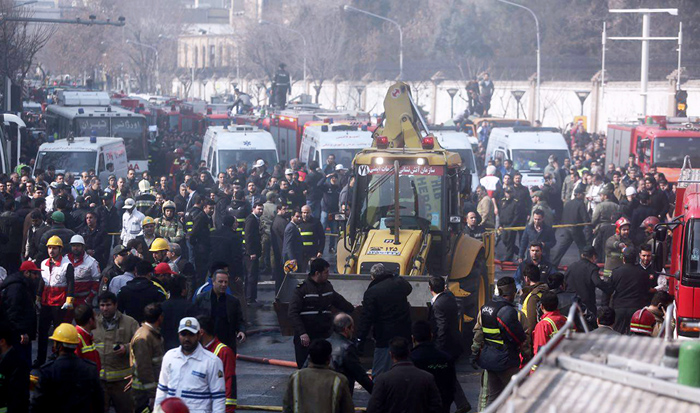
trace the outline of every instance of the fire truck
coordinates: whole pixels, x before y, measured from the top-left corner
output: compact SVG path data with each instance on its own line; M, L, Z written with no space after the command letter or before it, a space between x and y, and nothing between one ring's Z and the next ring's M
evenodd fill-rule
M663 173L669 182L677 182L683 163L684 156L689 155L693 164L700 165L700 120L696 118L680 118L657 116L648 116L643 124L623 124L609 125L607 135L606 162L619 166L628 164L629 156L634 155L635 163L640 166L642 173L646 173L652 165L656 166L657 172Z

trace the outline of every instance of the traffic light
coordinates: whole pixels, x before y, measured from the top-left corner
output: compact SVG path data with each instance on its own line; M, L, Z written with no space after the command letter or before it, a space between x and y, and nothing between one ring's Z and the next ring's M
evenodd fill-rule
M688 93L684 90L678 90L675 95L676 105L676 112L675 110L676 117L687 117L687 97Z

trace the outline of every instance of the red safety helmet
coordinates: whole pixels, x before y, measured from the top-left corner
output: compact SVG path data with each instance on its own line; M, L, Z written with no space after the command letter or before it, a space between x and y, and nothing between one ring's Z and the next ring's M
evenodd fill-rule
M31 261L24 261L21 265L19 269L20 272L29 271L33 271L40 272L41 270L37 267L35 263Z
M643 308L644 309L637 310L633 315L630 324L630 332L642 335L651 336L653 331L654 325L656 324L656 320L653 314L647 309Z
M186 404L179 398L175 397L171 397L165 399L161 402L160 407L163 413L189 413L190 411Z
M615 224L616 228L616 233L619 234L620 232L621 227L626 225L628 226L631 224L629 220L627 218L623 217L622 217L618 219Z
M649 216L644 220L640 226L640 228L645 228L645 230L651 232L655 227L657 225L661 222L660 221L656 216Z

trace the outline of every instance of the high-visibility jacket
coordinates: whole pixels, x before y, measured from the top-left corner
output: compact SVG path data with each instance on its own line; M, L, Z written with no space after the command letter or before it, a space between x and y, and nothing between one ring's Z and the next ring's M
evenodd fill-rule
M82 257L76 257L70 252L64 258L72 264L74 269L75 289L75 300L74 307L86 303L91 306L93 298L97 295L100 281L100 272L98 262L88 254L84 253Z
M80 326L76 326L76 327L80 341L75 351L76 355L81 358L94 362L97 366L97 370L100 371L101 367L101 362L99 354L94 343L92 334Z
M236 362L236 355L232 349L219 341L216 337L204 348L215 354L222 361L224 368L224 375L226 386L226 413L234 412L237 404Z
M533 335L533 340L534 354L537 354L539 348L543 346L563 327L567 320L567 318L560 314L559 310L545 313L542 318L536 326Z
M307 221L302 221L299 225L300 232L302 240L302 246L303 254L307 257L315 257L318 253L322 253L325 246L325 235L323 226L318 219L312 217Z
M62 306L67 300L72 303L74 295L74 286L75 282L74 275L74 269L69 260L64 257L60 257L57 262L49 258L43 261L41 265L41 271L42 279L44 284L41 301L42 306Z
M107 382L111 382L123 380L134 373L130 357L131 346L130 341L139 328L138 322L133 318L117 311L110 323L105 321L103 314L97 315L96 322L97 326L93 333L93 339L97 350L100 355L102 367L100 371L100 379ZM126 352L120 355L116 354L114 348L118 344L125 347Z

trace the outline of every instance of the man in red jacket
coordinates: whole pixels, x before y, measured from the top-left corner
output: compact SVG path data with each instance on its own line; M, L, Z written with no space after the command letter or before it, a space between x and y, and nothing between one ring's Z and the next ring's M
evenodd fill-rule
M558 309L558 298L556 294L550 291L545 291L540 298L540 303L544 311L541 319L536 325L533 334L533 341L534 355L538 352L541 347L548 343L551 338L563 327L567 320L565 316L561 315Z
M226 413L230 413L235 412L237 401L236 368L236 355L232 349L219 341L215 334L215 329L214 320L207 316L199 316L198 319L200 326L201 335L200 342L205 349L213 353L222 361L224 368L224 373L226 392Z
M74 315L76 323L76 327L80 341L76 348L75 352L78 357L94 362L96 364L98 373L101 369L101 360L94 344L92 332L96 327L96 321L94 312L91 306L85 304L81 304L74 310Z

